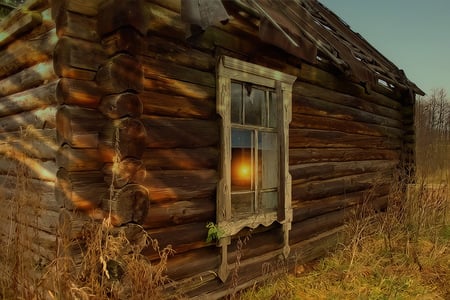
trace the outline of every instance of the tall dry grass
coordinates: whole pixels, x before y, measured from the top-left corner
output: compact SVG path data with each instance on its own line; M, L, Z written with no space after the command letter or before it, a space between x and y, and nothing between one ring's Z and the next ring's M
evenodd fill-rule
M9 228L1 232L0 247L0 299L97 299L154 299L167 297L163 286L170 281L165 274L168 259L174 252L170 246L161 249L157 240L151 238L143 228L135 223L117 228L111 225L110 216L100 220L87 220L77 238L71 238L70 224L60 224L53 243L59 247L54 260L43 262L35 242L39 233L37 220L41 214L39 203L39 195L30 178L27 167L24 163L27 159L16 156L18 163L9 178L16 182L11 188L11 182L0 182L0 190L9 192L0 196L0 203L4 206L0 217L9 220ZM143 250L153 252L156 259L150 260L142 254ZM171 291L171 299L183 297ZM110 197L114 197L114 189L111 182ZM120 154L116 158L117 163Z

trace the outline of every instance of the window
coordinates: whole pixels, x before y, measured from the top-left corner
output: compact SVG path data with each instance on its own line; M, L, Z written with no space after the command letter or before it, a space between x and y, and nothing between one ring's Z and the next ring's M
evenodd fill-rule
M285 243L284 254L289 251L287 234L292 219L291 198L291 180L288 170L288 128L291 117L291 90L296 77L274 70L225 56L219 59L217 70L217 110L221 118L221 176L217 191L217 223L224 233L222 241L222 265L218 276L226 276L226 246L232 236L245 227L255 228L260 225L268 226L275 221L285 225Z

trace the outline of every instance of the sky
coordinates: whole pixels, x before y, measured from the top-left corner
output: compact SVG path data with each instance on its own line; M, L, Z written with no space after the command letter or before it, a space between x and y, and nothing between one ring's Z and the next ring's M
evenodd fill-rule
M322 0L318 0L347 23L354 31L359 33L373 46L399 68L404 70L408 78L429 95L433 89L444 88L450 95L450 0Z

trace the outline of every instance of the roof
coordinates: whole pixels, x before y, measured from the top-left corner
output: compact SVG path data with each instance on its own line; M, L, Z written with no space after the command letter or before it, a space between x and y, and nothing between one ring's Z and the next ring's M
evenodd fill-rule
M424 96L424 92L406 77L405 73L379 52L359 34L351 30L350 26L322 4L316 0L233 0L232 2L256 16L260 18L260 37L263 41L272 44L301 59L312 64L316 64L320 62L327 62L333 65L352 81L365 86L368 92L376 85L380 85L392 90L396 89L407 90ZM211 6L203 10L209 10L208 18L214 15L221 16L215 21L222 21L227 15L222 5L222 11L215 11L211 14L211 8L219 9L220 0L199 1ZM207 22L203 19L200 23L191 22L189 23L201 25L204 30L207 24L212 24L212 19ZM184 0L185 4L194 1ZM200 16L202 11L200 7Z

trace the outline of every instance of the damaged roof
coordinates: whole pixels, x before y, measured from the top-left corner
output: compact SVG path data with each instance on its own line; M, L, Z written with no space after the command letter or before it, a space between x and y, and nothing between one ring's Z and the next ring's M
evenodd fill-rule
M260 19L259 31L260 37L263 41L272 44L301 59L312 64L320 62L329 62L355 83L362 84L368 92L377 84L392 90L397 89L408 90L417 94L424 95L423 91L407 78L404 71L400 69L378 51L341 19L317 0L232 0L233 3L246 10ZM182 3L185 8L191 5L198 5L200 13L197 17L198 23L185 15L185 20L189 20L190 23L200 25L203 29L214 21L211 17L217 16L216 21L223 21L227 15L219 0L184 0ZM208 14L201 13L208 10Z

